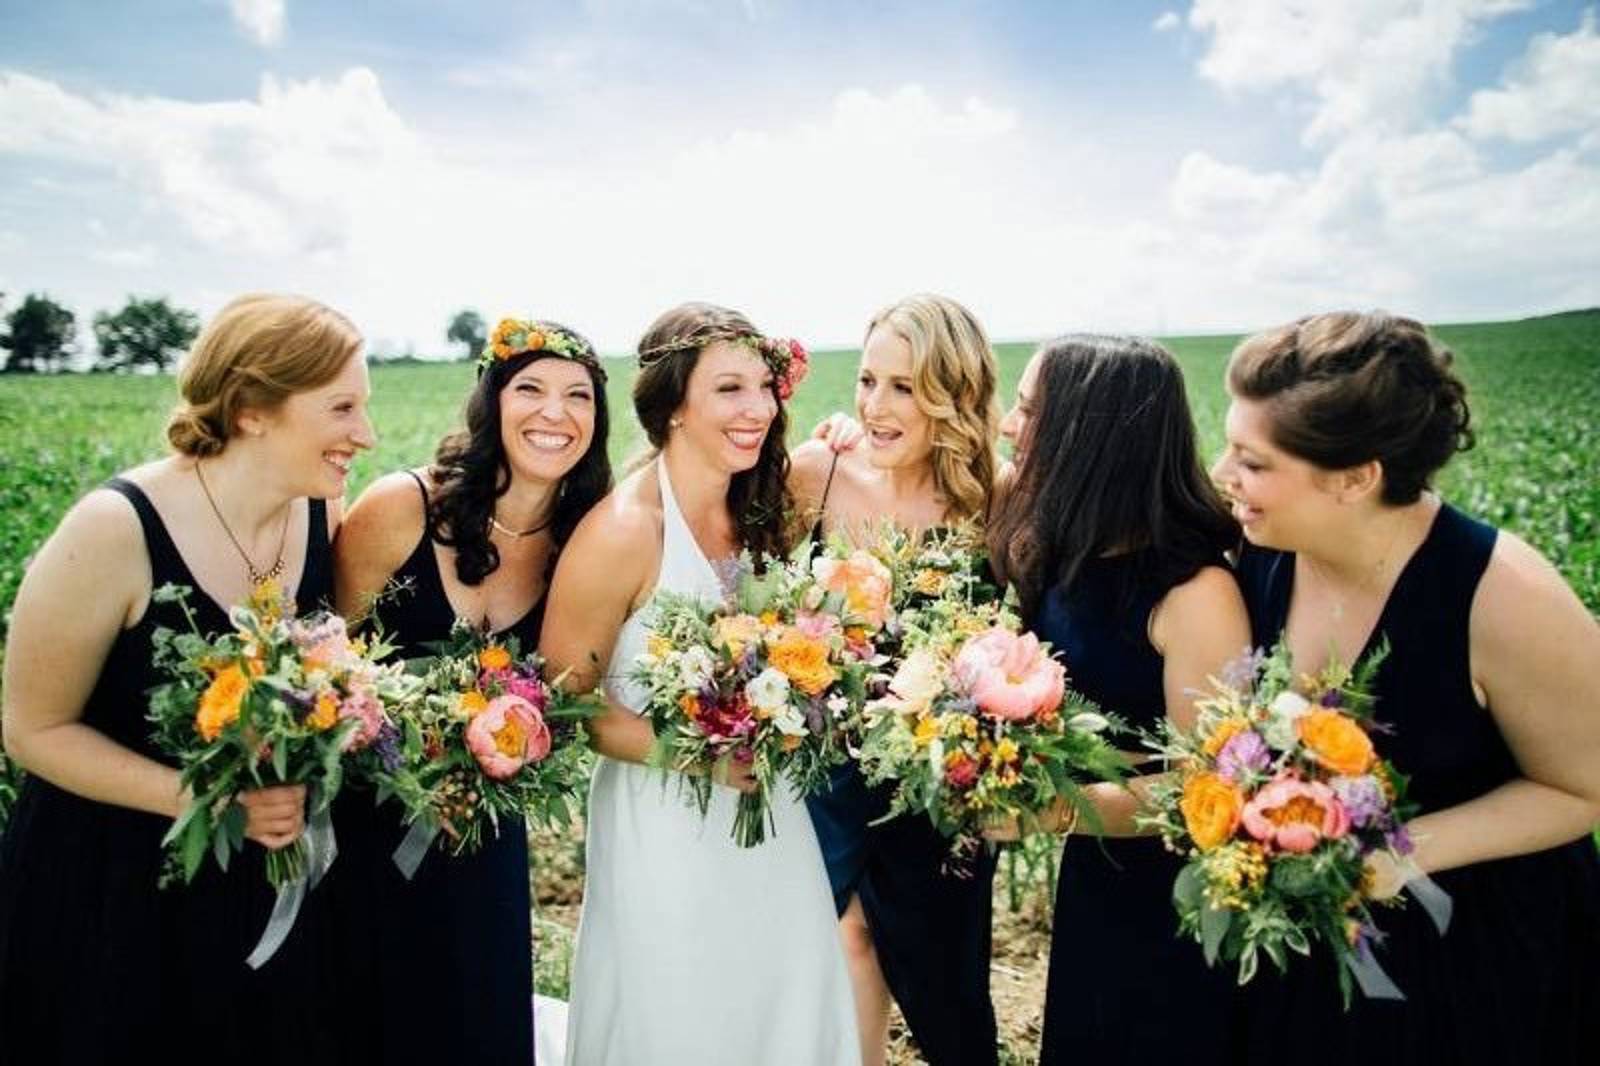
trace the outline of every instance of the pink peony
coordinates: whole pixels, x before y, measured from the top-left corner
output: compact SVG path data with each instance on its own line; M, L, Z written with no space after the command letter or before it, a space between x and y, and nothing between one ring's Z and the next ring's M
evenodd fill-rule
M817 612L801 611L796 614L794 628L809 638L824 640L840 632L841 628L838 618L832 614Z
M1020 721L1051 712L1059 707L1065 693L1065 670L1062 664L1049 657L1032 633L1018 634L996 627L968 639L956 655L953 668L956 679L966 688L981 712L993 718Z
M537 762L549 754L551 743L549 732L538 710L527 699L508 694L497 697L468 722L465 738L468 748L485 774L495 780L508 780L530 762Z
M503 682L505 693L526 699L541 714L547 706L548 694L544 684L535 677L514 676Z
M1257 840L1286 852L1303 853L1313 850L1322 839L1338 839L1348 832L1350 825L1349 815L1331 788L1319 781L1303 781L1291 776L1283 776L1275 779L1257 791L1243 809L1241 820L1246 830Z
M382 704L370 690L356 689L349 693L339 705L338 714L340 720L355 719L358 724L347 734L342 743L343 750L348 751L365 749L377 738L386 718Z

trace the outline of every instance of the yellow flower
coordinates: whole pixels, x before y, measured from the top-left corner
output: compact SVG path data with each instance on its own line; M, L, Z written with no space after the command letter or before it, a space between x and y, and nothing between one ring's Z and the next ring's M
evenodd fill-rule
M925 747L938 737L940 732L940 724L937 718L927 715L918 718L913 734L915 742L918 747Z
M938 596L943 592L947 581L947 575L939 571L930 568L919 571L913 579L913 588L917 593L928 596Z
M727 648L733 659L739 659L749 645L759 641L762 628L762 620L748 614L719 617L713 625L713 641Z
M319 731L324 731L333 727L338 722L338 701L335 695L330 691L324 691L317 696L313 711L304 719L309 727Z
M769 660L771 665L786 675L792 684L813 697L822 692L837 679L837 674L828 660L828 648L824 642L808 637L793 627L785 627L778 638L769 648Z
M1009 764L1017 760L1019 753L1017 745L1008 737L1004 737L997 742L994 753L994 761L1003 764Z
M479 665L485 670L502 670L508 668L511 663L511 657L507 649L499 645L490 645L482 650L478 656Z
M975 716L968 714L961 714L960 719L961 733L968 739L976 740L978 736L979 724Z
M647 654L658 660L663 659L674 649L670 640L657 634L651 634L647 639Z
M487 708L489 702L482 692L474 689L461 694L458 701L458 713L467 718L473 717Z
M1210 736L1206 738L1203 744L1203 750L1206 755L1215 757L1232 737L1248 729L1248 723L1241 718L1229 717L1219 723Z

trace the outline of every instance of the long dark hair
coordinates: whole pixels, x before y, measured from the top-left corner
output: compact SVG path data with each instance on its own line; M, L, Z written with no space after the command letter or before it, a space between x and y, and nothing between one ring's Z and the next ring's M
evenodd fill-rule
M595 407L594 432L587 451L561 481L549 529L557 550L550 553L546 574L554 567L557 554L586 512L610 490L612 477L607 448L609 421L605 387L606 374L587 339L555 322L539 322L539 326L563 332L583 342L583 354L572 356L544 351L525 352L503 360L495 360L481 374L465 405L466 428L441 439L428 473L437 488L431 499L427 521L432 539L455 550L456 575L465 585L478 585L499 567L499 554L488 533L495 503L511 486L511 472L502 441L499 397L502 390L523 368L542 358L567 358L584 366L592 383Z
M718 340L762 337L748 318L738 312L706 303L685 303L658 316L638 344L641 365L632 390L636 414L652 447L658 452L666 445L673 413L683 404L690 376L703 349ZM775 385L776 414L764 440L756 465L732 476L726 503L735 524L741 546L750 550L759 563L762 554L783 556L789 546L785 523L790 501L787 484L790 461L784 444L787 424L785 407Z
M1042 345L1021 465L989 524L988 543L998 573L1017 587L1025 619L1034 619L1043 598L1052 587L1070 585L1088 561L1104 554L1145 549L1136 577L1146 587L1168 588L1187 580L1239 541L1239 529L1200 465L1180 366L1162 346L1140 337L1069 335ZM1135 591L1129 586L1119 596L1126 603Z

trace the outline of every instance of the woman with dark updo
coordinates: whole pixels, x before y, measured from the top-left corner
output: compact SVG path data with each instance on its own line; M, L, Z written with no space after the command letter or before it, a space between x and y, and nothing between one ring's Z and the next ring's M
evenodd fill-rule
M1519 538L1469 518L1430 491L1430 480L1452 455L1472 444L1465 388L1452 369L1452 356L1417 322L1383 313L1317 315L1250 337L1234 352L1228 368L1227 451L1214 470L1248 539L1238 570L1258 645L1285 639L1297 673L1316 672L1334 658L1350 664L1386 641L1390 651L1375 680L1380 752L1410 778L1408 797L1421 809L1408 828L1416 849L1404 864L1379 857L1368 870L1379 897L1393 896L1418 874L1429 874L1454 899L1453 918L1441 936L1418 905L1381 913L1377 960L1407 997L1404 1002L1360 998L1343 1010L1333 965L1294 957L1286 978L1264 972L1249 989L1249 1060L1342 1063L1593 1063L1593 1020L1600 1015L1600 862L1588 834L1600 814L1600 627L1551 565Z

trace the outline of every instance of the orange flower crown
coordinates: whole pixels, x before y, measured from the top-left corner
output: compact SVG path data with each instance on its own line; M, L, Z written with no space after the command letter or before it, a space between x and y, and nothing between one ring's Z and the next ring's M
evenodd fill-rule
M541 351L555 354L587 364L596 364L595 356L590 346L580 337L563 329L534 320L505 317L498 322L478 360L480 372L487 370L496 363L527 352Z
M640 350L638 356L640 367L648 366L673 352L701 349L720 340L742 344L757 353L774 373L780 399L787 400L807 374L809 367L809 355L799 341L786 338L770 338L760 334L734 329L723 329L696 333Z

